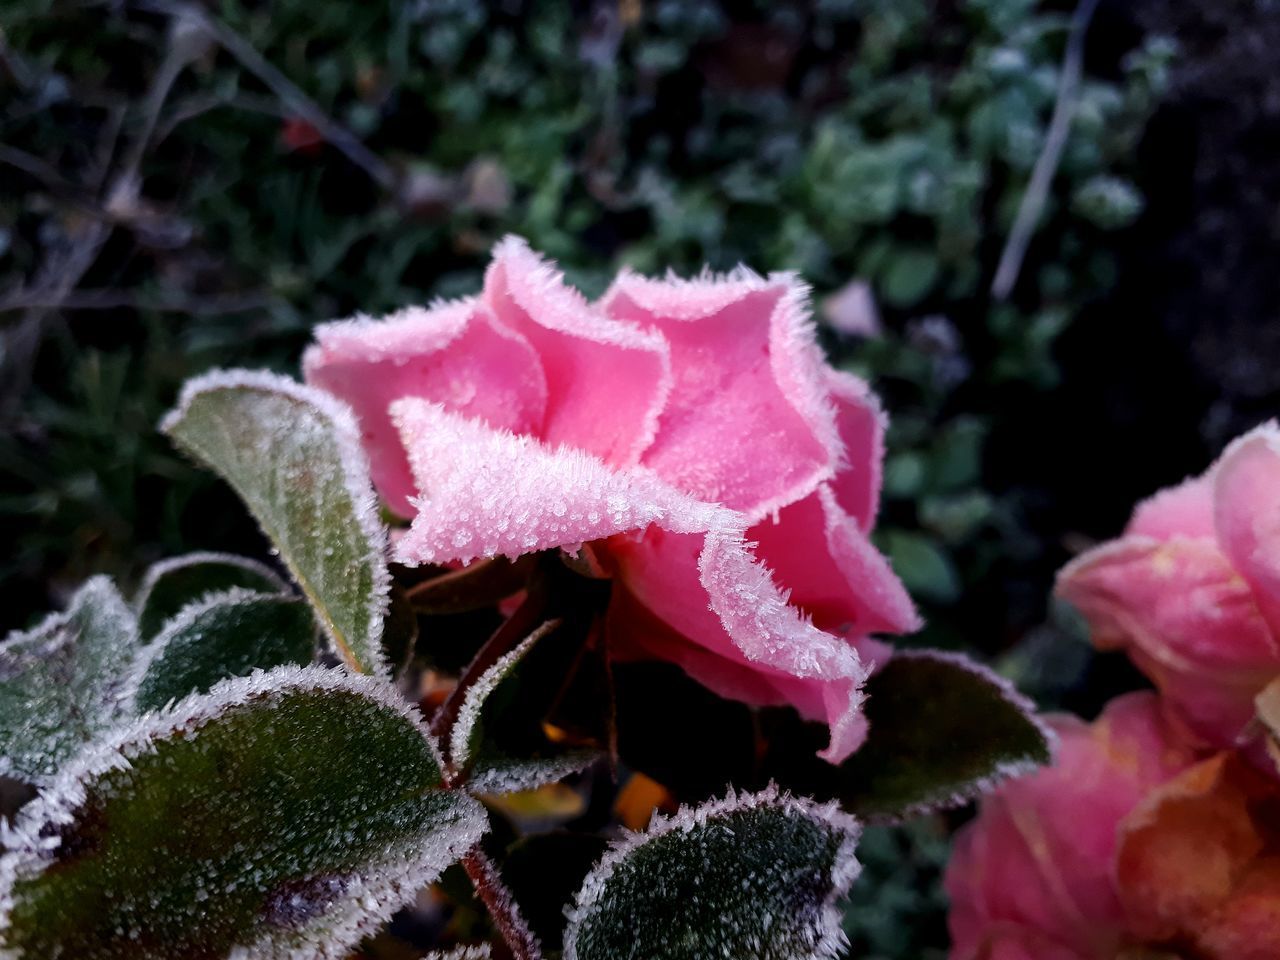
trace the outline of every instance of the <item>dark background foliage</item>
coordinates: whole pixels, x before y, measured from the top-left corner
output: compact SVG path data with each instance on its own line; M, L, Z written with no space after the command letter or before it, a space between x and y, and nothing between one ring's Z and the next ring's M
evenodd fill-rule
M1010 297L993 298L990 284L1054 107L1071 7L1028 0L823 0L781 5L726 0L474 3L468 0L222 2L204 7L224 28L214 37L173 1L2 0L0 7L0 603L5 626L24 625L93 571L130 582L157 557L199 547L261 554L261 539L229 492L179 458L153 428L184 378L214 365L269 365L292 372L313 322L476 290L491 243L513 230L556 259L588 294L599 294L615 269L796 269L812 283L819 316L862 325L862 333L822 332L833 360L870 376L893 415L880 542L930 617L921 643L971 649L992 658L1044 704L1089 712L1136 679L1115 658L1091 656L1066 613L1047 606L1053 571L1083 544L1116 533L1135 499L1202 468L1227 438L1275 412L1280 391L1277 240L1280 12L1266 0L1101 2L1090 27L1076 115L1038 228ZM945 824L929 820L906 830L872 832L862 850L868 873L848 920L860 955L919 957L945 943L935 876L946 850ZM848 283L866 281L879 311L851 310Z

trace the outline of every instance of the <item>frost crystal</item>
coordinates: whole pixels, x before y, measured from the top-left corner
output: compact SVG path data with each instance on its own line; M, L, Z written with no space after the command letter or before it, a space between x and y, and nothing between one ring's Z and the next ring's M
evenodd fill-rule
M316 627L309 607L297 596L261 593L238 588L210 594L182 608L137 657L130 686L136 712L160 708L191 693L208 691L217 681L288 663L308 664L315 653Z
M404 399L392 405L392 413L401 433L421 495L417 515L408 533L396 545L397 559L411 565L505 555L512 558L541 549L582 543L656 523L677 533L741 527L741 519L730 511L689 498L644 469L614 470L595 457L568 447L551 448L533 438L495 429L422 400Z
M316 611L318 619L341 657L359 672L384 675L390 671L381 648L382 625L387 609L391 578L386 565L386 530L378 518L368 462L361 448L359 430L350 409L330 395L279 376L259 371L216 371L186 382L178 406L165 417L160 427L182 447L208 464L235 488L264 529Z
M87 742L109 728L120 716L127 672L137 645L135 617L108 578L98 576L86 582L75 595L67 612L52 615L30 631L10 634L0 645L0 774L38 782L50 777Z
M146 958L232 956L247 958L339 958L477 841L487 825L483 810L470 796L441 789L439 756L416 710L403 703L387 682L320 667L283 667L220 683L207 695L188 697L169 710L147 716L82 755L22 813L4 836L6 851L0 859L0 957Z
M216 591L241 588L267 593L286 593L291 589L270 567L251 559L227 553L200 551L158 561L148 569L134 599L133 606L139 618L139 635L144 639L153 637L167 620L187 604Z
M854 853L861 828L833 804L821 805L781 793L772 786L756 795L730 795L695 809L683 808L671 818L655 817L648 830L615 843L585 881L569 914L564 960L639 960L661 955L665 960L702 960L709 957L749 957L755 960L834 960L846 945L837 904L860 871Z

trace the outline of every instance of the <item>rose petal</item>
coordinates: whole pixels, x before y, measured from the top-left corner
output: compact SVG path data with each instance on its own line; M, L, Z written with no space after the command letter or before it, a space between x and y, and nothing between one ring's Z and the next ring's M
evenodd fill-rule
M1280 857L1272 856L1255 862L1240 881L1230 898L1201 928L1199 943L1207 960L1273 960L1280 955Z
M870 531L878 511L884 453L884 436L887 425L887 417L874 393L862 379L844 371L828 370L827 379L836 407L837 427L845 453L846 465L839 470L831 484L840 506L857 520L864 531Z
M1233 442L1213 469L1215 521L1219 543L1232 564L1253 587L1260 608L1274 631L1280 631L1280 428L1273 422L1259 427Z
M1215 534L1212 483L1208 476L1188 479L1181 484L1161 491L1136 506L1126 530L1127 534L1145 536L1160 540L1176 537L1201 538L1213 538Z
M590 453L615 466L633 466L654 439L659 417L671 388L671 372L667 346L661 337L610 318L589 306L577 291L563 283L563 275L517 237L509 236L499 243L485 278L483 298L502 322L525 337L540 354L547 384L547 403L542 438L552 446L566 444Z
M978 945L1007 928L1036 930L1050 940L1087 957L1112 957L1124 937L1124 916L1111 879L1118 823L1148 791L1190 764L1193 755L1177 743L1161 719L1156 696L1142 692L1114 699L1091 727L1069 716L1052 719L1060 740L1056 764L1021 779L1008 782L984 799L978 817L960 832L944 881L952 903L950 923L956 956L979 956Z
M363 317L318 326L315 343L304 353L303 368L308 382L344 399L357 414L376 486L393 510L411 517L409 499L415 491L406 454L388 413L390 403L403 397L421 397L497 427L524 433L540 430L547 397L547 387L539 359L526 340L496 323L490 311L473 299L438 305L429 309L409 308L379 321Z
M400 432L420 494L412 526L394 547L398 561L409 564L461 562L502 555L513 558L538 550L586 542L657 523L680 532L738 528L739 518L722 508L694 501L642 468L616 471L597 459L572 447L552 448L530 436L518 436L454 414L437 404L409 397L392 405L392 418Z
M1253 807L1275 788L1237 757L1224 752L1193 767L1152 792L1121 824L1116 862L1117 886L1131 930L1144 940L1196 939L1206 923L1231 901L1265 843L1252 814ZM1217 931L1219 936L1230 936L1228 924ZM1223 953L1223 958L1241 955Z
M830 479L841 460L841 442L807 303L807 289L790 275L779 275L763 279L743 269L724 278L650 280L624 271L602 301L609 315L660 333L670 345L674 385L653 444L643 461L674 485L706 501L721 502L746 514L752 522L810 493L818 483Z
M1101 647L1123 647L1197 733L1218 745L1231 746L1254 715L1253 698L1280 669L1280 657L1270 631L1258 611L1253 593L1209 539L1175 539L1164 543L1146 537L1129 536L1082 554L1059 573L1056 594L1074 604L1089 622L1095 643Z
M754 554L771 568L780 583L791 589L791 600L822 629L848 638L862 649L861 637L874 632L906 633L920 628L921 621L907 592L884 557L874 547L854 520L840 508L831 489L824 484L814 493L748 529L747 538L758 543ZM875 658L879 663L886 659L883 648Z
M722 660L737 663L765 675L775 695L764 701L764 693L732 694L757 703L777 703L779 695L808 718L825 720L831 729L831 741L820 755L836 763L853 753L865 737L861 689L869 671L852 645L810 624L777 588L768 569L754 558L740 538L721 529L704 536L678 536L655 527L641 538L616 537L608 542L623 586L685 643L696 644ZM671 646L663 658L682 663L691 675L718 690L711 660L689 654L682 658ZM697 577L706 592L689 589Z

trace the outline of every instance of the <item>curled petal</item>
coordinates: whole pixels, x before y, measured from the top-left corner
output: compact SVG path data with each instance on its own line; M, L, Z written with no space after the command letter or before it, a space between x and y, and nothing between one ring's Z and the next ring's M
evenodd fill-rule
M1057 594L1075 605L1088 621L1098 646L1124 648L1197 733L1219 746L1230 746L1254 716L1253 698L1280 669L1280 656L1270 630L1257 609L1254 594L1211 540L1178 538L1163 543L1147 537L1129 536L1082 554L1059 573Z
M869 670L850 643L812 625L776 586L768 569L753 557L737 533L721 528L706 535L682 536L651 528L643 538L614 537L608 546L618 565L620 580L638 602L666 624L684 645L695 644L715 657L679 653L674 645L662 658L679 662L696 678L720 692L758 703L789 702L808 718L825 720L831 729L831 742L820 755L836 763L855 751L865 737L865 720L861 713L862 687ZM733 678L742 691L733 693L714 677L714 663L733 662L761 676L768 684L749 688ZM690 589L690 584L701 581L703 590Z
M1030 930L1084 957L1113 957L1125 936L1125 916L1113 885L1112 872L1119 823L1147 792L1185 768L1193 756L1175 740L1163 722L1154 695L1139 692L1113 700L1093 725L1066 716L1052 720L1060 740L1056 764L1019 780L1009 781L984 800L978 817L961 831L944 882L952 903L950 922L956 957L981 957L980 946L1005 929Z
M1171 539L1175 537L1212 539L1215 535L1212 481L1207 477L1190 478L1179 485L1161 491L1138 504L1126 529L1126 534L1150 537L1159 540Z
M417 399L405 399L392 404L392 415L408 454L419 495L414 523L394 547L398 561L408 564L462 562L501 555L513 558L538 550L587 542L656 523L679 532L738 528L739 518L723 508L692 500L644 469L614 470L595 457L568 447L553 448L533 438L495 429L445 410L442 406Z
M659 417L671 388L670 358L663 337L608 317L591 307L578 292L564 283L562 274L528 247L521 238L509 236L496 246L493 261L486 272L483 299L503 324L525 337L540 355L547 382L546 416L540 437L553 446L564 444L580 449L616 466L633 466L654 439Z
M356 412L376 487L392 508L405 516L413 515L409 499L415 491L406 454L388 413L391 403L403 397L420 397L495 426L521 433L540 431L547 399L547 387L539 358L525 339L497 323L489 310L473 299L422 308L408 308L379 321L364 317L322 325L315 330L316 342L304 354L303 369L308 382L345 400Z
M1253 588L1260 608L1274 630L1280 631L1280 428L1273 422L1257 428L1231 444L1213 469L1215 522L1220 546L1234 566Z
M839 469L831 485L840 506L855 518L864 531L872 529L878 511L884 453L884 436L887 425L887 417L871 389L862 379L844 371L828 370L827 379L836 407L836 422L845 455L845 465Z
M1280 799L1280 790L1234 754L1222 753L1201 763L1153 791L1122 823L1116 863L1117 886L1131 930L1143 940L1198 942L1197 954L1219 960L1280 956L1280 930L1273 923L1280 914L1280 876L1275 855L1261 856L1275 830L1261 821Z
M807 304L807 289L789 274L765 279L742 269L727 277L656 281L623 272L602 301L608 315L661 334L669 345L674 383L654 441L643 461L670 482L704 500L723 503L746 514L752 522L812 492L817 484L831 478L842 461L841 439Z
M873 546L857 522L842 510L832 489L824 484L813 494L749 528L748 539L757 542L755 553L774 572L780 583L791 589L791 600L822 629L846 637L861 645L859 638L874 632L904 633L917 630L922 624L909 596L885 558Z

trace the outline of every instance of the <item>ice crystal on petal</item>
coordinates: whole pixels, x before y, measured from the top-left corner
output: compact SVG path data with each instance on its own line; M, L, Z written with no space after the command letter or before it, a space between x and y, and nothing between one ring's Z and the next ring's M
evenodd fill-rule
M392 414L399 427L420 492L418 512L408 533L395 544L398 561L413 564L471 560L502 555L512 558L551 547L573 545L656 524L679 533L739 528L741 521L733 512L689 498L644 469L615 470L591 455L566 447L552 448L531 437L512 434L460 416L423 400L405 399L393 404Z

